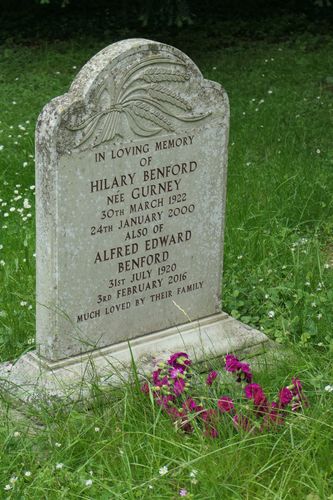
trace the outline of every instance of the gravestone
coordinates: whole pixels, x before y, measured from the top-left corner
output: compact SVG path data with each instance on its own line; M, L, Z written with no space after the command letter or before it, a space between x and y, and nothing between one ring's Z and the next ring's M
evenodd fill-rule
M20 398L40 397L41 392L77 397L76 383L90 382L92 377L111 382L128 372L132 355L140 368L150 370L155 359L179 350L186 350L198 360L210 355L217 355L265 342L267 337L221 312L221 296L224 221L225 217L227 154L229 110L227 94L218 83L205 80L197 67L185 54L170 46L142 39L132 39L116 43L99 52L80 71L67 94L56 98L46 105L38 120L36 138L37 301L36 350L21 357L11 369L2 366L2 374L6 379L6 389L19 394Z

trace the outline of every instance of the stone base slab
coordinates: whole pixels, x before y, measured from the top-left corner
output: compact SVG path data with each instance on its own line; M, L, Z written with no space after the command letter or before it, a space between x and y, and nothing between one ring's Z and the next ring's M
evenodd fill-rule
M19 400L32 403L57 399L72 401L77 401L91 397L92 384L96 383L101 386L108 385L115 385L127 380L132 372L133 359L139 374L148 375L153 370L157 360L166 360L172 352L186 351L194 361L200 361L228 353L250 348L268 342L268 338L263 333L244 324L222 312L202 319L134 339L129 342L123 342L69 358L53 362L39 356L35 350L22 356L13 364L7 362L0 364L0 392Z

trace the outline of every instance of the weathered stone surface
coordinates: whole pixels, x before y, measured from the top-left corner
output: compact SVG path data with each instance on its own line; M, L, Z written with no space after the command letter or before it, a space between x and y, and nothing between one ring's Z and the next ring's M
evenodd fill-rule
M4 391L25 401L38 399L52 395L77 399L88 396L90 381L97 378L101 383L117 382L128 375L133 355L140 371L147 372L152 368L154 360L179 350L186 350L197 360L257 345L267 341L265 335L244 325L221 311L221 290L226 188L226 175L229 110L227 95L219 84L205 80L197 67L187 56L175 48L149 40L133 39L111 45L91 59L78 74L68 93L51 101L39 116L36 137L37 247L37 300L36 351L22 356L14 366L0 365L0 378Z
M219 84L204 80L199 70L189 58L173 47L146 40L135 39L117 43L106 48L90 60L79 73L68 94L53 100L44 109L38 121L36 154L37 164L37 343L40 354L50 360L56 360L144 335L221 312L221 280L229 110L227 95Z
M15 365L7 364L0 365L0 373L1 387L7 394L26 402L34 404L45 404L45 400L51 402L60 398L69 402L85 399L90 399L92 395L91 385L92 381L100 387L119 384L133 376L132 361L134 358L139 375L149 375L154 368L158 360L166 360L173 352L186 351L194 361L212 358L224 353L259 347L267 343L267 337L262 333L245 325L224 313L131 340L131 351L127 342L122 342L112 346L57 361L48 361L40 357L34 352L22 356Z

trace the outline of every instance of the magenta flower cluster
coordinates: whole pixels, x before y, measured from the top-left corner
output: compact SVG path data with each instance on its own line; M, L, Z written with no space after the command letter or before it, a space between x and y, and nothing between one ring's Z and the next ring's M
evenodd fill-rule
M150 391L156 402L171 418L175 423L177 427L188 433L193 432L195 424L199 424L205 434L214 438L218 436L217 425L223 414L227 415L232 421L235 428L246 432L263 431L283 424L290 410L294 412L308 405L300 380L293 377L291 385L282 388L273 400L269 401L262 387L253 381L253 376L249 364L242 362L232 354L226 355L224 369L233 375L236 381L241 386L243 397L243 404L236 403L229 395L223 395L216 401L216 407L208 408L202 404L201 399L190 394L193 390L192 382L194 374L191 360L186 352L178 352L170 356L166 363L161 362L153 372L151 382L143 384L141 390L148 395ZM206 386L211 387L218 378L218 372L214 370L209 373L206 379ZM237 405L242 409L237 411Z

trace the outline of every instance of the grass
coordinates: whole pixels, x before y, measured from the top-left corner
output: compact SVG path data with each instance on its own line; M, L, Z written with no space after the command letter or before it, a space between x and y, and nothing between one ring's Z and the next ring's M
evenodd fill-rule
M41 409L32 421L14 419L11 406L4 403L0 427L0 490L5 498L129 498L176 498L184 487L197 499L326 499L333 495L333 472L331 460L332 419L332 395L323 389L333 381L332 357L333 291L332 249L333 206L332 88L326 78L332 76L331 58L333 43L329 36L321 44L315 36L305 35L277 43L241 43L208 52L192 43L177 46L189 53L208 78L220 81L228 91L231 107L228 189L223 292L224 309L243 321L262 329L273 339L292 347L293 355L275 361L274 365L257 373L257 378L272 395L296 373L303 380L311 405L304 414L292 415L282 430L257 436L237 434L229 423L220 426L220 438L212 440L197 432L187 437L175 430L171 422L130 384L113 391L106 397L97 397L91 409L55 407ZM49 99L66 91L79 68L106 43L90 39L83 44L74 41L24 46L4 46L0 48L0 246L0 360L14 359L34 346L35 247L34 222L34 126L39 111ZM222 385L216 388L217 396L236 389ZM190 472L197 469L197 483L193 484ZM159 468L168 466L168 473L161 477ZM12 490L4 491L6 484L14 485Z

